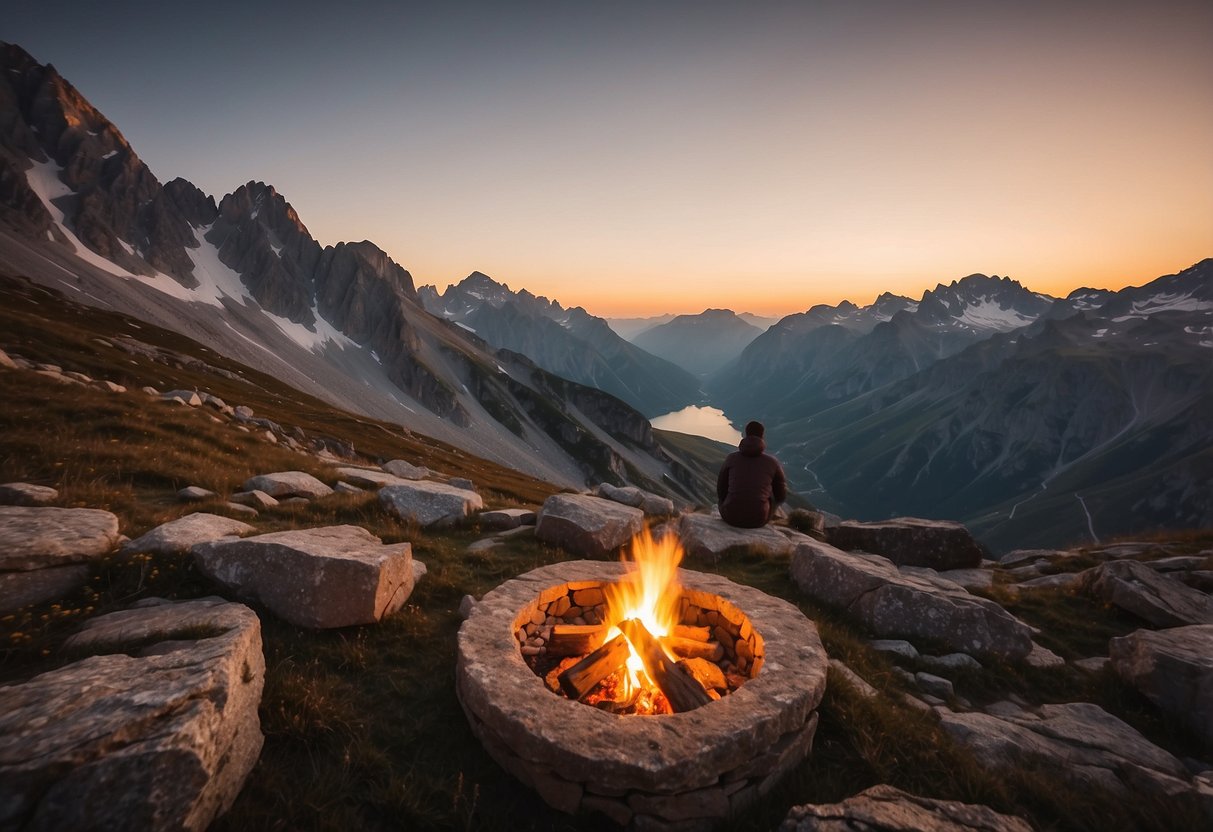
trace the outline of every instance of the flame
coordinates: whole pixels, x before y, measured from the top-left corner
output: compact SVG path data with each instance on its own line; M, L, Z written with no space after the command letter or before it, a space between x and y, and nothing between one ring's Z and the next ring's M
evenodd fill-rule
M677 568L683 556L683 550L676 534L666 534L656 540L647 528L631 540L631 560L626 555L621 559L628 567L628 573L618 582L605 588L608 632L607 641L620 634L617 623L632 618L639 618L652 635L659 638L670 634L679 621L679 603L681 587L677 579ZM621 693L630 698L639 691L656 691L655 687L645 674L640 657L630 645L630 653L627 663L628 672Z

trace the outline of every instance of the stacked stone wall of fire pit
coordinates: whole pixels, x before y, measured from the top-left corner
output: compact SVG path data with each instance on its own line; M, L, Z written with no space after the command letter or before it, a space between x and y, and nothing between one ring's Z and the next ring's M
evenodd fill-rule
M526 663L547 648L542 633L553 624L604 616L597 595L626 574L622 564L576 561L545 566L505 583L483 598L458 634L457 692L474 732L494 759L552 806L566 812L599 811L621 824L641 828L709 828L762 796L809 753L817 723L816 709L824 692L828 660L815 627L794 605L715 575L679 570L683 624L712 627L713 637L728 649L720 663L730 665L744 683L718 700L691 711L657 716L617 715L554 694ZM564 617L573 607L580 607L581 616Z

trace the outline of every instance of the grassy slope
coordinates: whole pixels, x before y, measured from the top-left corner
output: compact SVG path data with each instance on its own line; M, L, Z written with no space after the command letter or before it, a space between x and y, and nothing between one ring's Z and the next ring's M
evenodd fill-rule
M348 522L364 526L388 541L410 540L429 570L403 610L377 625L316 633L297 629L260 610L268 666L261 712L266 749L234 808L217 826L229 829L584 829L600 821L555 813L496 766L472 736L453 693L458 602L467 593L479 596L509 577L566 556L526 538L488 552L470 555L465 546L479 536L475 527L423 534L388 517L366 493L266 511L253 522L260 531ZM1041 828L1110 830L1196 828L1189 806L1123 805L1095 791L1077 792L1029 769L998 775L985 772L923 715L894 701L902 685L888 661L866 647L859 632L835 612L801 601L788 576L787 561L741 555L710 569L796 603L819 624L827 649L891 697L868 703L832 676L813 756L734 828L770 829L794 802L835 801L882 781L926 795L974 801L1029 816ZM27 480L60 486L60 504L109 508L121 517L123 531L133 536L164 520L195 510L172 499L177 487L195 483L228 493L251 474L286 468L311 470L333 481L318 461L256 439L205 412L157 403L138 392L115 394L58 384L29 373L0 372L0 481ZM50 303L45 294L17 291L10 283L0 293L0 348L131 386L200 387L277 421L348 441L373 456L400 457L475 479L491 502L536 505L552 487L390 426L342 413L205 352L173 334L133 326L125 317ZM215 593L184 558L101 562L88 589L70 598L0 618L0 680L18 680L67 660L60 644L84 619L148 595L191 597ZM1031 701L1096 700L1178 753L1193 753L1182 734L1112 677L1000 666L958 680L958 694L983 702L1014 692ZM1051 632L1051 648L1083 656L1134 625L1100 607L1060 595L1048 602L1021 603L1015 611ZM95 342L124 331L243 375L247 383L131 357Z

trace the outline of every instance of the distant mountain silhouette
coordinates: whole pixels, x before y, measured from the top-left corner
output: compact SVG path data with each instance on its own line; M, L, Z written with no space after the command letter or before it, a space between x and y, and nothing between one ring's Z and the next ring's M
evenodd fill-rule
M749 323L730 310L709 309L696 315L680 315L667 322L640 333L633 338L633 343L654 354L660 356L697 375L703 376L718 370L736 358L763 330Z

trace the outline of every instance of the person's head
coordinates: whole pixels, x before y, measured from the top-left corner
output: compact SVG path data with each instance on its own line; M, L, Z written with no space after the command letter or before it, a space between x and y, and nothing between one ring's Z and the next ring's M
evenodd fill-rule
M765 429L763 424L758 421L749 421L745 427L744 432L747 437L752 436L760 438L764 438Z

